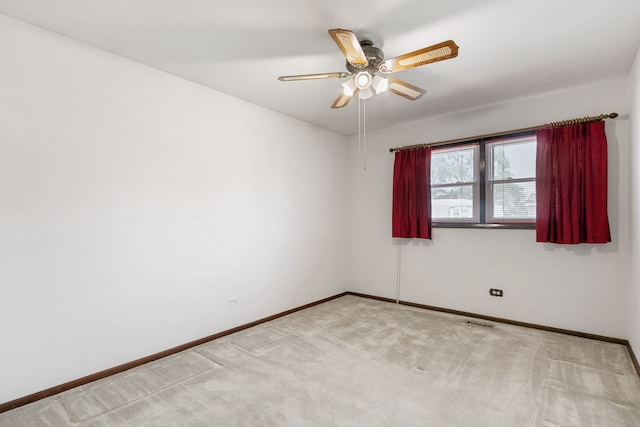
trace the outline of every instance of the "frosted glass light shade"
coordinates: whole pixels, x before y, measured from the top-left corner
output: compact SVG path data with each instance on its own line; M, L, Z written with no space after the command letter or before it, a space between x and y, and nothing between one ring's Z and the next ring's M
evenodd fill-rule
M362 90L366 89L370 87L372 82L372 75L367 72L359 72L355 77L355 83L357 88L361 90Z
M388 88L388 79L377 75L374 75L372 81L372 86L376 93L380 93L387 90Z
M360 89L358 92L358 97L361 99L367 99L373 96L373 92L371 88L369 87L365 88L367 89Z
M357 88L355 82L355 78L352 78L341 84L343 87L343 93L348 96L353 96Z

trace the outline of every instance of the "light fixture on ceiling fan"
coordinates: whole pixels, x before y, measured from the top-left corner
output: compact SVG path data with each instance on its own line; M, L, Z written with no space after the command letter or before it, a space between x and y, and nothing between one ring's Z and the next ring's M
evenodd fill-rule
M340 108L347 106L354 96L364 100L387 89L392 92L410 100L415 100L424 95L425 90L398 79L386 75L407 69L435 62L453 58L458 55L458 46L450 40L414 51L400 56L385 60L382 50L375 46L371 40L365 39L359 41L356 35L351 30L337 29L330 29L329 33L342 52L346 59L346 67L349 72L337 72L301 75L283 76L277 78L282 81L313 80L318 79L352 77L342 84L343 90L331 107ZM384 76L376 73L381 72Z
M359 99L367 99L374 95L372 93L380 93L388 89L388 80L385 78L378 75L372 75L366 71L360 71L353 77L342 84L344 94L353 97L357 92Z

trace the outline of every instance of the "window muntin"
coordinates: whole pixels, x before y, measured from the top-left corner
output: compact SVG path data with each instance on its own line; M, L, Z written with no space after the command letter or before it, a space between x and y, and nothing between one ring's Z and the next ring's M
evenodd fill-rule
M433 225L437 227L469 227L478 226L529 227L534 226L536 210L535 199L535 174L536 140L534 131L523 134L502 136L484 140L471 141L433 149L431 156L431 209Z

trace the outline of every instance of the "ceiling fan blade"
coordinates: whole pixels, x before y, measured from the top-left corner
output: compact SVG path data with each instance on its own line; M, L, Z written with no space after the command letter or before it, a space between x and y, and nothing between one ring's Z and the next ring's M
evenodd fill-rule
M379 65L379 70L384 73L391 73L435 62L453 58L458 55L458 47L453 41L449 40L444 42L396 57L386 60Z
M401 80L390 77L387 77L388 81L388 90L407 99L412 100L416 100L422 96L426 93L426 91Z
M357 89L356 92L352 95L347 95L342 92L340 94L336 99L332 105L331 108L341 108L347 106L353 97L358 91Z
M312 74L300 75L282 76L278 77L278 80L283 81L292 81L307 80L311 80L331 78L341 78L349 76L350 74L346 72L333 72L329 73L324 73Z
M329 33L344 55L349 63L359 68L368 66L368 61L364 52L356 36L352 31L340 29L329 29Z

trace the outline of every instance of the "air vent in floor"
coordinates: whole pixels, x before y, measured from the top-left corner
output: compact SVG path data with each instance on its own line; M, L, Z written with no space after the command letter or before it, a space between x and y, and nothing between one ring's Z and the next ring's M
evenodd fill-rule
M487 323L471 320L466 320L466 323L470 325L479 326L490 328L493 328L494 326L494 325Z

